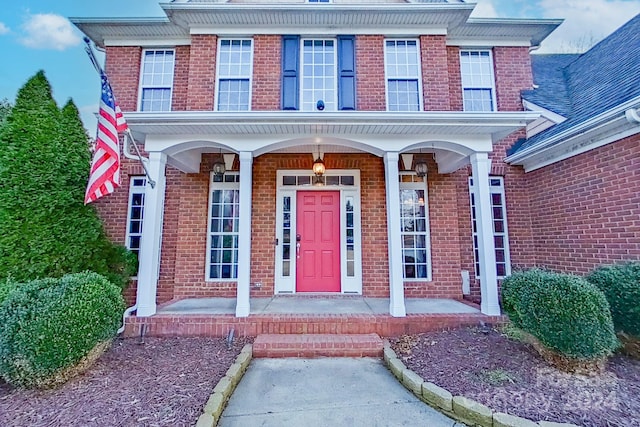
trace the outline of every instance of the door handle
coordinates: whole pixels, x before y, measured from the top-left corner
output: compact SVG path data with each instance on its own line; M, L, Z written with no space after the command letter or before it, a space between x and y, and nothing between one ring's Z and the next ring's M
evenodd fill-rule
M296 256L299 260L300 256L300 245L301 247L300 243L296 243Z

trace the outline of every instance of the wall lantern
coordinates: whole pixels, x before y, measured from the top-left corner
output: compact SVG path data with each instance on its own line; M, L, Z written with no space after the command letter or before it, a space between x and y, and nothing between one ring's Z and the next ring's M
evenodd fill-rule
M419 159L415 161L414 169L418 177L425 177L428 171L427 164L424 160L420 159Z

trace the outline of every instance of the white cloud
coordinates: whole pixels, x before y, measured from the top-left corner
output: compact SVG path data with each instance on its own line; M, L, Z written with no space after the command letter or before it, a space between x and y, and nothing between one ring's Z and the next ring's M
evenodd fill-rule
M493 18L498 17L497 12L492 0L478 0L477 5L472 12L471 16L475 18Z
M65 18L59 15L53 14L33 14L28 17L22 28L26 34L20 40L22 44L30 48L43 49L65 50L66 48L77 45L81 42L81 38L75 33L70 22Z
M621 0L541 0L540 5L544 18L565 18L563 24L556 30L542 43L542 47L539 52L545 53L554 52L582 52L611 33L634 16L640 12L640 2Z
M4 23L0 22L0 35L6 34L10 32L9 26L8 28Z

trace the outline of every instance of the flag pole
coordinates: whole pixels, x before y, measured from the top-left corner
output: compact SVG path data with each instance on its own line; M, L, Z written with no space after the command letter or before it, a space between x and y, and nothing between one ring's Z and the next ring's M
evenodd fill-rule
M155 188L156 183L151 177L148 170L143 157L138 147L137 143L130 130L127 125L126 131L127 137L131 140L139 160L142 165L144 171L148 182L152 189ZM86 45L85 49L93 65L96 70L101 76L105 74L98 62L88 37L84 37L83 39Z

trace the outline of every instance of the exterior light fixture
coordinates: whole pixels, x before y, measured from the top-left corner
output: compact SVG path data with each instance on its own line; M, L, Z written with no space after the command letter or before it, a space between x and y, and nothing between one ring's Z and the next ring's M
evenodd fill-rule
M214 173L214 175L219 177L223 176L226 171L226 167L224 159L221 153L219 153L221 154L217 157L212 166L212 170Z
M324 174L326 169L323 161L319 156L314 162L312 169L314 174L318 177L320 177Z
M415 172L418 177L425 177L428 171L427 164L424 160L420 159L416 160L414 168Z

